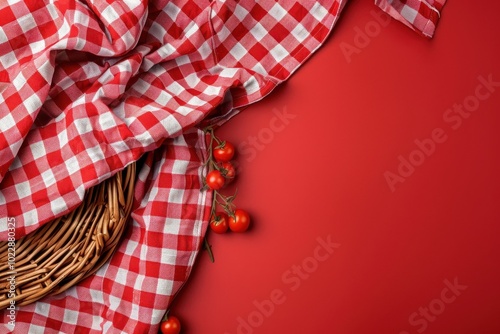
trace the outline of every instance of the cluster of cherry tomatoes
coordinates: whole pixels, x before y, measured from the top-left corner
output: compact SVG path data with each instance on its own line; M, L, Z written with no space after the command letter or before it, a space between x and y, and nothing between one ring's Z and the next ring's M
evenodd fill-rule
M250 218L247 212L241 209L234 209L233 201L235 196L225 196L218 191L226 184L230 183L236 175L235 167L231 161L235 154L235 149L234 145L227 141L220 141L213 133L213 131L209 131L211 137L210 142L210 152L208 161L210 170L205 178L206 187L214 191L211 217L210 222L210 229L216 233L224 233L230 230L234 232L244 232L250 227ZM223 208L223 211L216 211L217 207Z

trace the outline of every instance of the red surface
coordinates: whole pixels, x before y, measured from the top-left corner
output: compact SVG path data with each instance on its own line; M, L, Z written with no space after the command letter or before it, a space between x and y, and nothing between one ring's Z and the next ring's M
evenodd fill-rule
M342 42L355 45L356 27L361 29L374 20L370 12L377 9L371 2L358 0L348 4L341 20L324 46L286 83L262 101L248 108L221 128L217 135L247 148L238 156L242 166L236 184L239 190L236 204L252 213L254 227L245 234L208 235L217 261L211 264L205 251L201 254L190 279L173 304L172 311L183 321L183 334L286 333L500 333L499 207L500 85L500 38L499 3L490 1L482 6L451 0L445 7L435 38L429 41L395 21L370 38L369 44L347 61L340 48ZM415 140L427 140L438 127L446 139L401 183L392 192L384 176L386 171L398 174L398 156L420 158ZM442 118L454 104L473 103L479 75L499 83L478 107L455 130L457 119L446 121ZM340 245L332 254L318 253L323 262L310 259L319 244L317 238L327 238ZM273 120L275 110L295 115L283 129ZM274 304L264 316L254 303L269 300L274 290ZM287 272L295 265L304 265L312 272L301 278L298 273ZM250 149L251 137L260 135L261 150ZM455 293L446 286L455 282L461 286ZM240 317L251 324L244 330L238 321ZM424 314L429 305L434 313ZM485 88L479 88L479 94L487 94Z

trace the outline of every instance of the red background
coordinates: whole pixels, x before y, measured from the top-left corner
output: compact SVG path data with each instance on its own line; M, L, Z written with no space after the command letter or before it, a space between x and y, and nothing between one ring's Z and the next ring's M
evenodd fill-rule
M455 130L442 118L448 109L474 95L481 75L500 83L500 43L499 2L488 1L479 5L452 0L445 6L434 40L427 40L395 21L371 36L368 44L347 60L341 49L342 42L355 46L356 27L363 31L369 22L375 22L371 12L378 10L371 1L350 1L325 45L283 85L262 101L249 107L218 130L218 136L248 148L238 159L241 165L237 182L238 194L235 204L251 213L254 226L247 234L208 235L217 261L211 264L205 251L201 253L190 278L172 305L172 311L183 321L183 334L286 333L500 333L499 203L500 86ZM435 128L443 129L447 141L437 144L434 152L402 183L396 183L392 192L384 176L386 171L398 174L399 154L407 159L418 148L414 141L428 139ZM330 236L339 247L304 279L290 273L301 285L295 290L281 276L295 265L314 265L310 258L318 245L317 238ZM266 316L259 316L254 301L268 300L274 289L282 291L285 300ZM288 125L268 139L275 110L294 115ZM454 295L446 289L445 280L453 282L465 287L452 302L443 303L441 295L448 300ZM267 141L253 158L248 151L251 135ZM253 320L250 330L238 329L238 316L248 322L249 315ZM435 308L430 321L418 313L421 307ZM415 311L416 315L412 324L409 318Z

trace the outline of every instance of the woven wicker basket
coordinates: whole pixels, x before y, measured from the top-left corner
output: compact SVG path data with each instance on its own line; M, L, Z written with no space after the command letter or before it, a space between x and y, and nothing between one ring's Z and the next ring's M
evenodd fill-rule
M135 179L135 162L125 169L87 191L81 205L70 213L52 221L16 241L15 248L15 271L10 270L8 259L8 245L6 241L0 243L0 309L7 308L12 299L8 299L11 286L9 277L15 276L15 297L16 307L32 303L47 295L57 294L62 292L94 273L111 257L118 245L129 217L132 205Z

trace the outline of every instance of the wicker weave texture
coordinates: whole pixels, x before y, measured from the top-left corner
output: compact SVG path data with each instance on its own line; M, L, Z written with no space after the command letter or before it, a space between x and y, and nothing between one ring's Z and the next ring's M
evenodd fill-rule
M123 233L132 208L135 179L135 162L122 171L88 190L81 205L71 212L50 222L15 242L15 253L14 270L11 270L12 259L8 258L9 248L8 241L0 242L0 310L8 307L12 299L12 286L15 286L15 305L20 306L30 304L48 295L61 293L97 271L111 256L116 249ZM14 277L15 284L11 285L11 277Z

